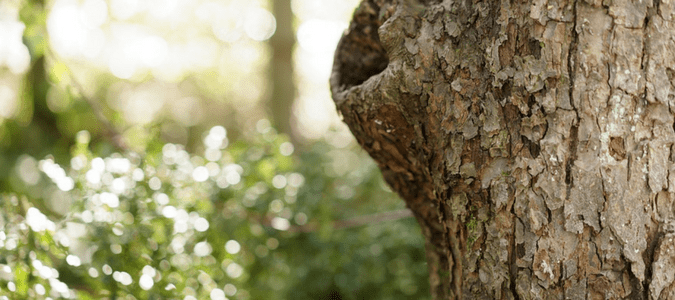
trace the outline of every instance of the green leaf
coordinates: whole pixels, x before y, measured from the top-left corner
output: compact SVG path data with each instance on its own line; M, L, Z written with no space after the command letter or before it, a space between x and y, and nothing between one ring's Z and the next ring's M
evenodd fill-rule
M14 282L16 286L16 294L23 296L27 295L29 285L28 278L30 273L27 266L22 264L17 264L14 268Z

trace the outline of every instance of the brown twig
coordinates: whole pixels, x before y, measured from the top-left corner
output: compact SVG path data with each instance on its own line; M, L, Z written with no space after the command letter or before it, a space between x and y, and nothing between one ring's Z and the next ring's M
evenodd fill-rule
M401 209L399 210L383 212L369 215L360 216L345 220L339 220L334 223L334 229L343 229L361 226L371 224L375 224L384 222L397 220L414 216L409 209Z
M366 215L359 216L344 220L336 220L332 222L331 227L336 230L346 229L363 226L382 223L383 222L392 221L412 217L413 215L412 211L408 209L398 209L400 210L389 211ZM297 233L297 232L308 233L318 231L320 226L319 222L311 222L304 225L292 225L285 231ZM272 227L272 216L262 216L248 212L248 218L252 218L255 222L267 227Z
M414 216L409 209L399 209L401 210L390 211L360 216L344 220L335 220L332 225L333 229L346 229L380 223L388 221L393 221ZM313 232L318 230L319 224L314 223L298 226L292 226L288 231L295 232Z

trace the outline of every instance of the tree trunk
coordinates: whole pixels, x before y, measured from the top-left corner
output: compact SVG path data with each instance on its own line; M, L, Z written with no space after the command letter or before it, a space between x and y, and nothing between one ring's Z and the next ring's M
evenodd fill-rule
M336 106L360 143L378 163L387 182L401 195L420 223L425 237L432 295L433 299L675 299L675 153L674 108L675 100L675 1L627 0L605 1L544 1L363 0L336 51L331 87Z
M271 57L269 71L269 80L271 84L271 90L268 94L268 106L271 112L272 121L279 131L288 135L293 141L297 141L297 137L293 130L293 116L292 109L296 94L296 89L294 80L293 61L292 57L295 41L295 37L293 27L293 13L291 7L291 0L273 0L272 6L277 26L274 35L267 41L271 51Z

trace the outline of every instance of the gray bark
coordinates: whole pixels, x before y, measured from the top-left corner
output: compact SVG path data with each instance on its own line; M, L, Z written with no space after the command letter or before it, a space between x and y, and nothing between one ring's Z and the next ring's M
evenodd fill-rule
M363 0L336 51L331 87L336 106L359 142L378 163L387 182L401 195L418 220L425 236L433 299L675 299L675 148L675 36L675 2L643 0L589 1Z

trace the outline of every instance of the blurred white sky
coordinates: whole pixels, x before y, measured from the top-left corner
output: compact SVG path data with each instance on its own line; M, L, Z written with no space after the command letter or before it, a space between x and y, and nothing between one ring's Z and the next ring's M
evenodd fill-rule
M122 113L129 124L145 124L162 115L167 115L188 127L208 116L210 105L217 105L192 96L189 91L180 90L179 82L191 74L196 74L211 87L215 87L214 95L222 95L244 111L251 108L264 95L267 53L265 41L275 33L276 22L270 11L271 2L267 0L228 0L219 1L197 0L56 0L49 2L50 12L46 22L52 51L70 67L84 86L96 86L97 74L108 73L118 78L107 99L109 105ZM358 1L294 0L292 6L296 19L298 44L294 53L296 76L299 92L294 110L298 118L300 130L307 138L319 138L332 126L339 123L329 92L328 81L335 47ZM27 47L20 42L25 26L18 19L19 0L4 1L0 2L0 120L12 118L20 107L18 89L20 75L28 70L30 60ZM69 104L59 103L61 97L55 97L50 106L57 110L67 109Z

